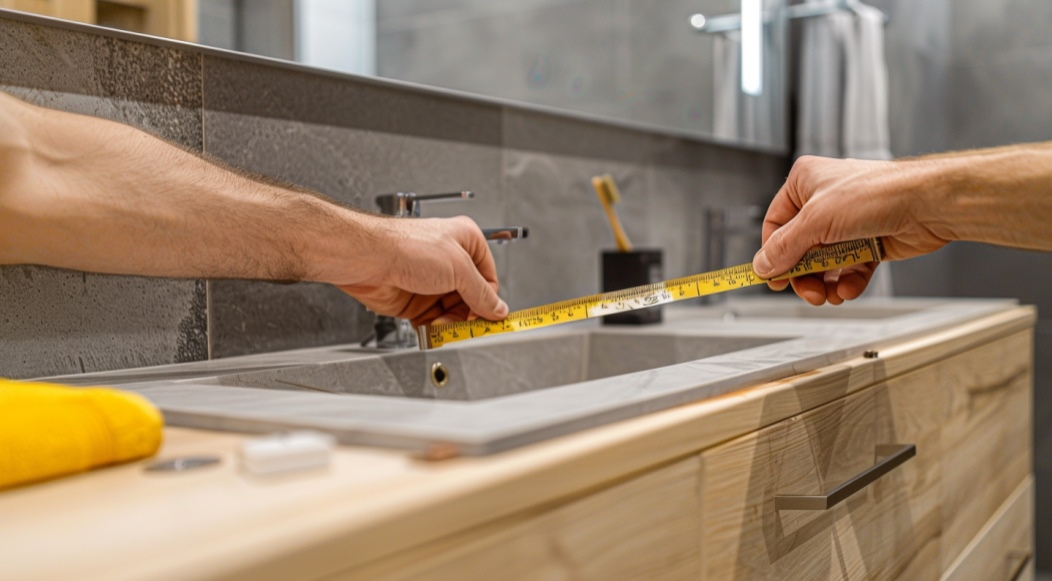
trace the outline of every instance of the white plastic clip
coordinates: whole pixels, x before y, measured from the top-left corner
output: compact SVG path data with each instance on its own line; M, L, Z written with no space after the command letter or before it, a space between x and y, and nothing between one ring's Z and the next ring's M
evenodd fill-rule
M326 467L330 461L331 452L335 445L335 439L329 434L312 431L295 431L246 440L243 444L241 451L242 465L247 472L260 475L306 470Z

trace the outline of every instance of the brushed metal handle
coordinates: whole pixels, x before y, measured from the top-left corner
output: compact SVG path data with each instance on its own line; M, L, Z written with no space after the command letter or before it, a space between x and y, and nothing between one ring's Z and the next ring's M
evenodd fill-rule
M775 510L793 510L822 511L830 509L869 485L906 461L916 455L916 446L912 444L892 444L890 445L877 445L876 450L876 456L882 458L869 468L832 489L823 495L775 495Z

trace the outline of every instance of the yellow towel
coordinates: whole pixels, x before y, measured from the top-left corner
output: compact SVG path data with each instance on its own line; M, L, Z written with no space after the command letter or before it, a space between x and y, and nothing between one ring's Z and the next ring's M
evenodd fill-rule
M74 388L49 384L8 381L0 379L0 489L150 456L156 453L162 441L163 418L157 409L144 398L138 395L106 388Z

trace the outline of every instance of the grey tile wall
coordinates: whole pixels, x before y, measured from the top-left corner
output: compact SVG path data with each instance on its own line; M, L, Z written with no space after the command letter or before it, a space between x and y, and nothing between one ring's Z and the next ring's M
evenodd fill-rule
M889 76L889 115L892 152L898 157L943 151L948 147L950 116L948 82L952 47L950 24L951 0L870 0L869 3L883 10L891 17L886 27L885 51Z
M951 70L952 96L952 131L950 145L952 149L960 149L1052 140L1052 108L1046 96L1052 93L1052 40L1047 47L1039 48L1027 48L989 55L980 61L955 61ZM1046 30L1052 29L1051 23L1045 26Z
M391 89L211 57L205 58L205 153L237 168L311 188L343 203L373 211L375 195L389 192L471 190L477 193L477 200L429 207L424 212L435 217L465 212L484 224L501 225L502 213L500 108L403 93ZM279 285L248 281L213 281L210 286L212 353L216 357L363 340L371 333L372 316L347 295L330 286L314 284Z
M573 121L531 112L506 111L504 172L509 223L528 225L532 234L526 246L507 250L510 307L521 308L598 292L600 251L615 248L614 240L589 179L596 174L609 173L617 180L623 199L617 208L626 231L636 247L663 248L666 277L688 275L703 270L705 250L704 211L705 207L763 204L776 192L788 168L786 158L644 134L630 130ZM751 259L751 254L737 258L744 262Z
M209 55L205 57L203 66L205 75L204 101L206 110L270 119L282 119L307 123L494 146L501 146L501 106L441 95L359 78L353 80L342 74L284 68Z
M760 203L772 194L785 170L785 158L653 136L647 133L532 112L481 108L464 116L473 123L453 126L420 113L410 104L402 115L392 115L379 130L365 130L346 108L371 99L368 86L345 89L335 81L296 73L268 72L211 57L205 58L205 152L236 167L309 187L348 204L372 210L375 194L397 191L427 192L470 189L478 196L473 201L427 205L423 215L438 217L467 214L484 226L514 225L531 228L529 240L494 249L504 296L514 309L598 291L598 250L613 243L589 180L595 174L613 172L626 196L622 211L628 233L641 245L661 245L669 250L669 273L697 272L703 251L702 208L705 204ZM320 284L283 286L249 281L212 281L210 288L212 354L217 357L302 346L357 341L369 335L372 317L346 296ZM449 140L432 139L435 134L448 135Z
M484 226L522 225L532 229L528 241L494 248L504 297L516 308L598 291L598 252L613 242L590 182L592 175L610 172L617 178L626 198L620 208L627 229L637 245L664 248L668 277L701 270L705 238L702 216L705 206L761 204L773 194L788 169L785 157L751 152L373 81L225 56L205 50L143 43L125 35L64 25L59 29L14 15L12 21L0 16L0 48L14 57L0 63L0 87L45 105L131 123L244 171L312 188L342 203L371 211L375 195L397 191L431 192L468 189L477 193L473 201L425 206L424 216L468 215ZM178 281L109 277L31 267L0 270L0 325L5 341L0 363L3 374L22 377L160 364L214 357L359 341L371 332L372 314L333 287L313 284L288 285L240 280Z
M528 251L508 253L510 275L509 306L515 309L599 292L599 249L615 247L590 181L593 175L610 172L617 181L625 199L619 209L627 235L642 247L648 242L643 238L647 228L647 178L645 165L591 158L572 158L527 151L510 151L504 156L509 222L528 224L531 230Z
M207 358L205 291L202 281L161 280L95 275L28 266L0 268L0 376L21 378L199 360ZM200 55L0 18L0 89L40 105L107 118L133 125L199 152L202 141Z
M958 0L953 3L952 17L953 53L950 74L953 133L950 145L954 148L989 146L1030 141L1046 141L1052 139L1052 105L1046 97L1052 90L1052 4L1041 0Z
M235 24L235 37L238 50L285 60L292 60L296 57L295 18L295 0L254 0L250 1L238 1L235 8L240 20Z
M199 0L197 4L198 14L198 42L205 45L230 50L238 50L238 35L237 10L238 0Z

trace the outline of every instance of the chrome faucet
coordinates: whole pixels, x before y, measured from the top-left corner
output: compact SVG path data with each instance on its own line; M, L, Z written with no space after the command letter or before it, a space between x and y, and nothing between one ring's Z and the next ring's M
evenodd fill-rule
M421 195L410 192L401 192L379 195L375 200L382 214L403 218L421 217L421 202L462 200L474 198L474 193L469 191ZM374 326L376 346L382 348L409 348L418 346L417 336L408 320L378 315ZM504 244L528 237L528 229L520 227L506 227L502 228L483 228L482 232L488 241Z

